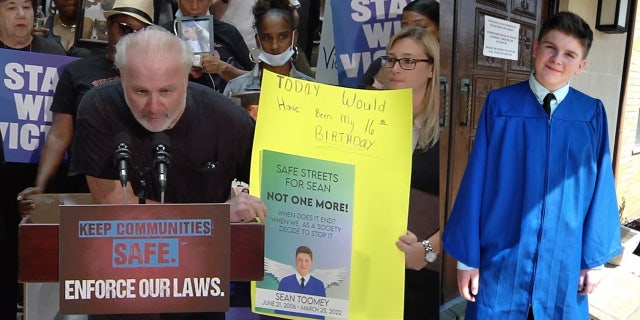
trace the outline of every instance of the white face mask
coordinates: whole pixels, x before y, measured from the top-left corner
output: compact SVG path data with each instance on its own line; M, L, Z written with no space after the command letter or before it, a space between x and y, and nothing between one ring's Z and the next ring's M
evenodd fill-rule
M275 55L268 53L261 49L261 53L259 54L258 59L263 62L275 67L279 67L284 65L289 62L295 53L293 42L294 36L296 31L293 31L292 38L291 46L283 52L279 54ZM257 44L261 47L261 43Z

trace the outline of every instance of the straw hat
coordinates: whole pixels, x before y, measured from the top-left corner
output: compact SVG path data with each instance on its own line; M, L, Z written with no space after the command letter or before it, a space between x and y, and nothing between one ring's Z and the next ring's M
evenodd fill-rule
M107 20L111 15L119 14L123 14L128 15L148 25L153 25L154 11L153 0L116 0L114 4L112 9L104 12L104 15Z

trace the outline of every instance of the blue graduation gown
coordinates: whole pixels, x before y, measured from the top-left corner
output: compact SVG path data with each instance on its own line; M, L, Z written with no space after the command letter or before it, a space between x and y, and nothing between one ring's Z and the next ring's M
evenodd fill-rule
M588 319L588 297L577 294L580 270L602 265L621 252L619 219L609 147L606 115L602 102L571 88L565 99L561 102L550 120L526 82L492 91L487 97L479 120L476 138L453 209L443 234L444 249L460 262L480 270L479 292L475 303L468 303L466 319L525 319L531 304L536 319Z

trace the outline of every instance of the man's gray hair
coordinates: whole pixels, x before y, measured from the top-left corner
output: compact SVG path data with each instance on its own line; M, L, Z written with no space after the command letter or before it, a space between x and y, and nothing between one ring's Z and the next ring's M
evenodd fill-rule
M190 72L193 61L193 52L190 46L184 41L162 27L156 26L148 26L138 31L125 36L119 40L116 46L115 61L115 66L121 70L126 68L127 51L131 50L133 54L154 55L169 52L181 51L182 58L181 61L186 73ZM173 61L168 61L165 63L176 63Z

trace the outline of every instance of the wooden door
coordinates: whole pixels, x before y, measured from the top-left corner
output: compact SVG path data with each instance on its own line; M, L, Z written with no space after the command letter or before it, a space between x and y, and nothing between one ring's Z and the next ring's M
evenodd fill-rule
M440 21L439 25L440 33L440 87L441 100L440 119L440 159L439 163L440 169L440 185L439 189L440 203L440 230L443 230L445 221L445 213L449 213L447 202L449 159L451 124L452 78L454 31L454 14L455 0L440 0ZM450 263L449 259L441 259L442 263L440 276L441 286L446 284L445 280L447 263ZM447 290L443 289L441 299L447 300L452 297L450 294L447 299Z
M444 187L440 193L443 202L445 223L452 206L466 166L476 132L478 119L487 94L492 90L528 79L532 65L531 50L539 28L542 12L546 10L547 1L540 0L441 0L441 41L443 57L442 74L448 77L450 96L450 109L446 127L441 137L441 144L443 152L441 156L441 175L445 180ZM514 22L520 25L518 60L515 61L483 56L484 33L484 23L485 15ZM444 262L442 278L444 302L457 295L456 270L455 261L448 255ZM448 33L449 24L448 20L453 20L452 32ZM453 57L449 61L446 56Z

